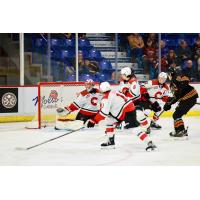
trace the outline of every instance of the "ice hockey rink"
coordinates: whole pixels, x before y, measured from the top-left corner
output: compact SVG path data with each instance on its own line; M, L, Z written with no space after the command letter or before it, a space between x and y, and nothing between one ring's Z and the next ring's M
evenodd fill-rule
M116 132L116 149L102 150L100 146L104 136L104 131L98 127L91 129L85 129L65 136L58 139L34 148L29 150L17 150L16 147L28 147L63 134L67 131L56 131L50 127L39 130L28 130L24 128L26 122L14 123L4 123L0 124L0 165L4 166L75 166L136 166L141 165L145 166L154 165L162 166L175 165L200 165L200 126L199 128L200 117L186 117L184 118L186 126L189 126L189 136L188 140L177 140L170 138L168 134L173 128L173 118L161 118L159 122L162 126L162 130L152 130L151 137L159 149L157 152L145 152L145 146L134 134L124 130Z

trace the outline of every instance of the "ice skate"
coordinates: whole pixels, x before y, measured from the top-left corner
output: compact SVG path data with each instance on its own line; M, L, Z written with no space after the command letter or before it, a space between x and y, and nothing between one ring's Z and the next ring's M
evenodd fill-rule
M187 138L188 136L187 130L183 130L181 131L171 132L168 134L172 137L177 138Z
M106 139L106 141L105 142L101 144L101 148L104 149L114 149L115 147L115 136L114 135L111 137L109 137L106 133L106 137L105 135Z
M158 150L156 146L157 145L154 145L152 141L149 141L147 145L146 151L150 152L151 151L157 151Z
M146 131L147 134L149 135L151 132L151 127L149 126Z
M162 127L160 125L156 123L152 120L151 121L150 127L154 129L161 129Z

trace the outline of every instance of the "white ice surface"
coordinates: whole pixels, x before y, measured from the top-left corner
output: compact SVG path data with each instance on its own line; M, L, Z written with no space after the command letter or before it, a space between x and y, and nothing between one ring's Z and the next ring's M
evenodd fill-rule
M117 132L116 137L116 149L106 150L101 150L100 145L104 136L104 132L101 128L86 129L63 137L32 149L25 151L16 150L15 147L28 147L42 142L46 140L63 134L66 131L56 131L52 128L45 128L41 130L30 130L24 129L25 123L6 123L0 124L0 165L15 165L13 166L21 165L25 166L29 165L36 166L50 166L54 165L58 166L65 165L82 165L86 166L91 165L97 166L112 165L118 166L121 165L157 165L161 166L166 165L200 165L200 117L184 117L185 125L189 125L189 140L179 141L175 140L169 137L168 133L173 129L173 122L172 118L161 118L159 122L163 127L161 130L152 130L151 137L160 150L156 152L145 152L145 145L132 133L128 133L125 131Z

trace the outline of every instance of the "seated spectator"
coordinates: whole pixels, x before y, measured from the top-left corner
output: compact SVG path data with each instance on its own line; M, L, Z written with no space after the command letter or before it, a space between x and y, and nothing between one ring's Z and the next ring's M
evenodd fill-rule
M160 43L161 50L161 54L162 58L165 57L163 58L167 58L167 55L169 50L166 46L166 42L163 40L161 40Z
M200 56L197 60L197 81L200 81Z
M162 40L160 41L161 53L161 71L166 72L168 68L167 55L169 50L168 49L166 46L166 44L164 40Z
M157 34L155 33L149 33L148 36L146 43L146 46L157 49L158 47L158 43Z
M75 34L69 33L64 33L65 37L68 39L73 39Z
M154 63L156 59L157 61L157 50L154 46L154 45L152 46L153 43L149 43L151 42L147 43L147 47L144 49L143 62L144 69L144 73L151 74L155 73L154 72Z
M78 36L80 39L86 39L87 37L86 38L86 33L79 33Z
M192 60L187 60L184 65L183 68L183 73L190 78L190 81L197 81L197 73L195 69L194 71L193 64Z
M82 74L95 74L100 71L99 70L98 62L94 61L85 60L83 57L82 52L79 52L78 57L79 73Z
M173 64L176 63L176 65L179 65L178 59L176 55L174 50L169 50L169 54L167 55L167 59L168 67L170 67L173 62Z
M192 55L191 49L189 48L186 41L185 40L181 40L180 45L177 49L177 55L181 65L183 65L185 61L191 59Z
M161 71L163 72L167 72L168 67L168 63L166 58L164 57L162 57L161 60Z
M196 40L195 44L194 44L192 49L193 57L193 58L196 62L197 60L200 56L200 38L199 36Z
M131 50L131 54L133 61L135 61L136 55L137 53L142 54L144 46L144 43L142 37L137 33L133 34L133 33L131 34L127 37L129 45L130 45Z

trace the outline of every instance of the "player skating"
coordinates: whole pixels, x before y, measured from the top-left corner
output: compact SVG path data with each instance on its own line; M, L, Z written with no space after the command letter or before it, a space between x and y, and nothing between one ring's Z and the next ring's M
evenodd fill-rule
M147 132L148 133L150 133L150 126L147 119L142 106L141 105L141 98L140 85L136 77L132 71L130 67L125 67L121 69L121 78L120 82L119 91L125 95L126 97L130 98L136 107L137 119L141 126L142 126L143 130ZM135 122L133 119L131 122L131 115L130 117L128 113L125 118L125 123L127 123L129 124L124 127L126 128L130 128L135 127Z
M160 129L161 129L161 127L157 122L162 111L163 103L160 101L166 102L168 101L169 95L169 87L166 83L167 79L167 73L163 72L161 72L158 76L158 78L153 80L149 80L149 81L141 85L141 88L142 104L144 108L145 109L149 109L153 111L154 113L152 121L151 119L151 125L150 123L151 128Z
M189 78L182 73L181 69L177 67L178 68L169 68L169 78L171 82L170 86L172 91L173 91L173 97L169 99L169 100L164 106L164 110L166 111L171 109L171 105L177 103L175 102L179 102L175 109L175 112L173 113L174 125L174 132L170 132L170 136L175 137L181 137L188 136L187 129L185 129L184 123L182 119L182 116L186 114L196 103L197 102L198 94L196 90L189 83Z
M140 126L136 119L136 114L135 107L131 99L128 99L126 96L119 92L115 91L111 91L111 87L109 83L108 82L104 82L100 84L100 90L103 94L103 97L101 101L101 107L99 113L93 118L87 121L86 124L88 128L93 127L101 121L104 120L106 127L106 141L100 145L103 147L109 147L109 146L113 147L115 144L115 123L119 121L119 123L123 121L128 112L131 116L130 120L133 121L137 122L137 135L140 139L146 143L147 147L146 146L146 151L152 151L157 149L157 148L149 138L146 132L142 131Z
M64 117L74 111L79 110L79 111L76 117L76 120L80 120L84 122L84 123L89 119L95 116L98 112L100 108L100 101L102 97L102 95L97 88L94 87L95 85L94 81L92 79L88 79L85 83L85 87L86 89L82 91L78 94L78 96L74 101L73 103L72 103L68 106L60 108L57 109L57 113L59 117ZM57 126L64 125L65 127L64 123L58 123L57 124ZM58 120L58 122L61 121L62 121L62 119Z

